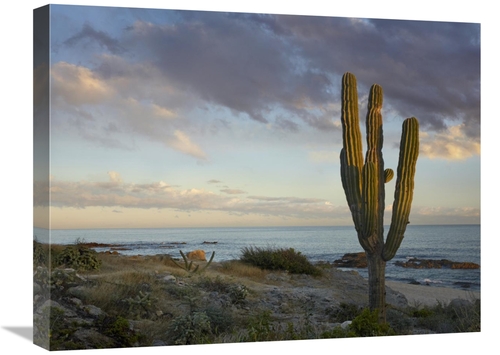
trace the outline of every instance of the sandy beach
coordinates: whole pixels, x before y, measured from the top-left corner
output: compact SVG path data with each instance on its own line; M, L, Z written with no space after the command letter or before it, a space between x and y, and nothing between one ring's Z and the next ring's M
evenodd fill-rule
M409 305L422 305L433 306L439 303L447 304L454 299L463 299L473 301L480 298L480 292L474 291L432 286L407 284L398 282L386 281L386 286L397 292L402 293L407 299Z

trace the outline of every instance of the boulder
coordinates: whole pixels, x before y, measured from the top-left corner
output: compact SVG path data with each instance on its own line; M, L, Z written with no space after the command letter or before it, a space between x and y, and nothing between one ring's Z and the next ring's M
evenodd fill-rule
M206 260L206 258L205 251L201 250L193 250L195 251L188 252L186 255L187 258L191 260L207 261Z
M366 268L367 266L367 260L365 252L359 252L357 253L350 253L344 254L344 256L340 259L333 261L333 265L337 267L354 268Z

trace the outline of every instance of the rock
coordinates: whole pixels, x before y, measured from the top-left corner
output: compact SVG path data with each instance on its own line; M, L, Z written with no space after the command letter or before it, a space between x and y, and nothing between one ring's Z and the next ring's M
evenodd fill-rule
M163 276L161 280L165 282L174 283L177 281L175 276L174 276L170 274Z
M113 339L105 335L104 335L93 329L82 328L75 331L73 335L74 339L80 343L84 344L84 348L89 349L103 348L112 347L116 345Z
M400 261L396 261L394 265L407 268L424 269L428 269L432 268L437 269L445 268L458 269L478 269L480 266L477 264L470 262L455 262L445 259L436 260L432 259L421 259L413 258L404 262Z
M35 282L33 282L33 294L36 295L41 293L42 291L42 289L40 285Z
M400 292L392 290L392 289L386 286L386 303L387 303L398 308L404 308L408 306L408 301L405 295Z
M74 298L69 298L68 301L72 303L74 305L78 307L81 307L83 304L82 300L78 299L80 298L72 297Z
M344 254L344 256L340 259L333 261L333 265L337 267L356 268L366 268L367 266L367 260L365 252L360 252L358 253L350 253Z
M100 308L93 305L87 305L83 307L83 308L89 316L97 318L100 316L106 315L105 314L105 312L100 309Z
M188 259L193 260L206 261L206 258L205 251L201 250L193 250L195 251L188 252L186 256Z
M76 287L71 287L67 289L67 294L76 297L83 297L85 293L86 288L83 286L74 286Z
M63 306L59 303L53 300L47 300L37 309L36 313L41 314L45 313L44 312L48 307L51 312L54 309L61 311L63 316L67 318L75 317L78 315L74 311Z
M167 345L164 341L160 340L154 340L152 344L152 346L165 346Z
M352 325L352 321L343 321L345 322L341 323L340 327L345 330L346 329L350 326L351 323Z

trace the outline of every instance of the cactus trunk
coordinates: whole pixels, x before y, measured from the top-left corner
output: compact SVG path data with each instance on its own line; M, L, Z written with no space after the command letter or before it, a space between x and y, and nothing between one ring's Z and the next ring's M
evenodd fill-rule
M403 124L403 132L401 137L399 161L397 171L396 190L394 195L393 212L391 223L386 242L384 238L385 184L391 180L394 175L393 169L385 169L382 151L383 143L382 111L383 93L382 88L376 84L371 87L368 102L368 110L366 118L367 149L363 164L362 142L359 124L357 85L355 75L346 72L342 79L342 115L341 113L343 145L340 156L341 168L341 180L360 244L367 253L369 281L369 303L371 310L379 310L379 322L385 322L385 263L394 257L403 239L409 217L413 195L415 170L419 149L418 120L413 117L405 120Z
M369 279L368 278L369 294L369 305L371 310L378 309L378 317L379 323L385 323L386 319L386 304L385 275L386 263L380 256L380 254L374 253L367 253L367 259Z

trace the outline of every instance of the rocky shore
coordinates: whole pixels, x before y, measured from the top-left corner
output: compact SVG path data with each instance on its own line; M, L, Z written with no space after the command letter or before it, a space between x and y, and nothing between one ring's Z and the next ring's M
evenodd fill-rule
M103 262L102 270L94 272L80 272L70 268L53 269L50 283L45 283L49 271L41 265L34 270L34 340L43 346L53 349L69 349L169 345L189 343L190 339L174 333L172 325L184 322L197 323L192 332L203 330L204 323L197 316L218 328L206 328L213 342L251 341L265 331L269 334L279 334L284 338L317 338L337 327L344 327L353 320L339 315L347 309L362 309L368 305L368 282L355 271L346 271L330 266L324 266L322 277L255 270L247 271L237 262L214 263L202 274L189 273L167 262L169 257L126 257L112 253L102 256ZM387 282L387 302L393 310L416 309L427 306L455 304L468 307L481 298L479 293L452 289ZM436 332L411 324L411 318L405 326L406 335ZM48 333L52 333L51 344L48 343ZM205 340L202 332L198 341ZM125 273L124 265L130 270ZM128 297L118 295L119 291Z
M481 265L471 262L457 262L444 259L434 260L436 259L429 259L411 258L404 262L397 260L394 264L399 267L421 269L439 269L443 268L458 269L479 269ZM334 266L342 268L367 268L367 260L365 252L359 252L357 253L350 253L344 254L342 258L334 261Z

